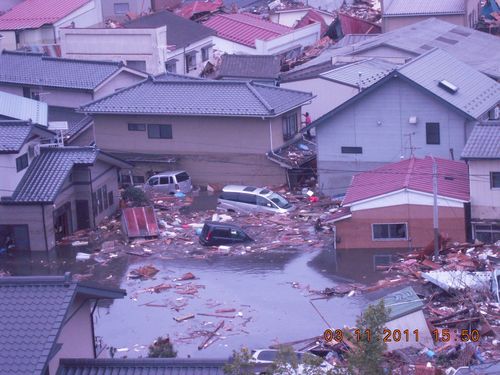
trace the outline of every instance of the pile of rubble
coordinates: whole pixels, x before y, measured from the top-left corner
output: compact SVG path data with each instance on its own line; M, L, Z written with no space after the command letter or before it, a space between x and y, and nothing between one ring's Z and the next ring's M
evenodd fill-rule
M369 22L376 22L380 20L381 16L381 9L379 0L353 0L355 1L351 4L344 3L340 10L343 13L365 20Z

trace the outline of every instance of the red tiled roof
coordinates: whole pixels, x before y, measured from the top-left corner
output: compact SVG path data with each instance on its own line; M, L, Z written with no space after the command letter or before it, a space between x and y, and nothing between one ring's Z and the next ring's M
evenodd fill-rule
M214 12L223 6L222 0L214 0L213 2L209 1L196 1L188 3L184 3L175 13L180 16L189 19L195 14L208 12L210 13Z
M426 157L423 159L413 158L382 166L376 169L355 175L343 201L343 205L347 205L356 202L404 189L418 191L433 194L432 170L433 162L431 157ZM468 201L470 196L469 191L469 178L467 165L463 162L436 158L438 177L438 196L452 198Z
M213 17L203 24L213 29L217 32L218 36L244 45L255 47L255 40L270 40L293 31L292 28L268 21L262 19L258 16L247 14L226 14Z
M35 29L47 24L52 24L66 16L89 2L91 0L25 0L0 17L0 30L8 30Z
M325 21L323 17L316 11L312 9L311 9L307 11L307 12L299 21L294 27L295 29L304 27L309 25L315 22L317 22L321 24L321 35L323 35L327 32L328 28L328 26Z

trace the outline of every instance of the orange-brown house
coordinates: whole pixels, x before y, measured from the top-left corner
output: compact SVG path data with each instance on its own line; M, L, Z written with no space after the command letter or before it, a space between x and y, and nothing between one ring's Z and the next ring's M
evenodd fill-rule
M388 164L374 170L358 174L354 177L343 201L343 207L336 216L335 223L337 248L417 248L426 246L433 238L433 158L425 157L424 159L412 158L395 163ZM454 241L466 241L466 205L469 201L469 178L467 166L464 162L435 158L437 169L437 194L439 226L440 233Z

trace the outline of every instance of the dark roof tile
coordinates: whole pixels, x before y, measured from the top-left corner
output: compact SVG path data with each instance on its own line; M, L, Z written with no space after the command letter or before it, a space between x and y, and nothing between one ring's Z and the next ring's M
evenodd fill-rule
M481 123L475 126L466 144L461 156L464 159L500 159L500 121L493 121Z
M255 79L277 79L279 75L281 66L279 58L277 56L267 55L232 55L226 54L222 56L221 66L218 73L219 77L233 77Z
M32 123L25 121L0 121L0 153L6 153L17 152L21 149L32 130Z

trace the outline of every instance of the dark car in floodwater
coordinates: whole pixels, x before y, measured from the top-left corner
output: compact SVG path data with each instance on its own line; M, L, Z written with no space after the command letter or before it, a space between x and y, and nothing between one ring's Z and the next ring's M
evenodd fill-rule
M205 222L199 238L199 240L202 245L209 246L216 246L221 245L242 243L244 242L253 241L241 228L235 225L218 222L211 222Z

